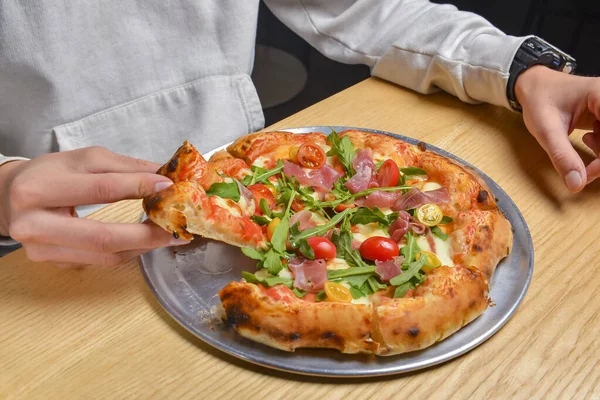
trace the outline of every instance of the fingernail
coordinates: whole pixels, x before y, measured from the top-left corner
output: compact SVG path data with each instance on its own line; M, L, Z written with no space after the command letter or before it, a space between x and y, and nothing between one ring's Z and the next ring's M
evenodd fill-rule
M174 237L169 243L170 246L177 246L184 245L190 243L190 241L179 238L175 239Z
M170 181L161 181L157 183L156 183L154 188L155 192L158 192L174 184Z
M579 189L582 184L582 178L580 173L576 170L571 170L565 177L565 183L569 190L574 191L578 189Z

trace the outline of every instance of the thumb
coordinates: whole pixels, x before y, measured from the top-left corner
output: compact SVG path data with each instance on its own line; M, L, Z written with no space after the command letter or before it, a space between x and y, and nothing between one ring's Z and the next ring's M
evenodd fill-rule
M563 179L564 183L570 191L575 192L582 190L585 185L587 179L585 165L583 161L570 142L568 135L559 118L554 118L550 119L546 119L544 124L537 129L535 134L536 138L548 155L555 169Z

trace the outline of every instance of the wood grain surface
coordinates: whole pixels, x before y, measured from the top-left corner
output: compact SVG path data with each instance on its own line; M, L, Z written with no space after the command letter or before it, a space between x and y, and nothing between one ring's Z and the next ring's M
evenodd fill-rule
M535 269L532 283L522 305L506 326L485 343L458 359L416 373L373 379L331 379L297 376L251 365L217 351L189 334L165 313L147 288L135 260L118 267L89 267L77 270L62 270L50 265L29 262L22 250L0 259L0 398L159 398L234 399L257 398L281 399L450 398L538 398L600 398L600 299L596 294L600 285L600 181L578 194L568 194L542 151L524 127L520 115L488 105L469 106L446 94L423 96L376 79L369 79L280 122L269 128L297 127L311 125L346 125L384 130L412 136L445 149L476 165L506 190L521 210L532 232L535 250ZM126 201L108 206L91 217L105 221L138 222L142 214L139 201ZM592 156L581 143L581 132L574 133L573 142L589 160Z

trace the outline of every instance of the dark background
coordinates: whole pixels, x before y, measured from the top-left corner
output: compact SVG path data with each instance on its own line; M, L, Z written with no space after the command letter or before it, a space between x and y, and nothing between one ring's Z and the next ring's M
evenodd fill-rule
M600 76L600 0L456 0L452 1L433 1L437 3L455 4L459 9L477 13L508 34L518 36L534 34L539 36L575 57L578 63L577 74ZM276 19L265 6L261 4L258 25L257 44L267 45L286 51L300 60L308 72L308 81L303 91L287 102L264 110L267 126L340 91L370 76L368 67L361 65L349 65L341 64L326 58L315 50Z

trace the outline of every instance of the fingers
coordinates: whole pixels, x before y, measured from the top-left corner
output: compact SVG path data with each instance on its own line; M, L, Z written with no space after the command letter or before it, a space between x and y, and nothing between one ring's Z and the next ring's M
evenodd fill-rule
M591 182L600 177L600 158L593 160L586 168L587 178L587 184L591 183Z
M109 203L125 199L131 199L142 198L172 185L172 181L165 177L151 173L110 173L92 174L76 173L55 176L47 180L41 179L36 181L29 179L17 179L13 182L11 194L17 198L13 199L23 208L39 208L74 206L93 204Z
M15 222L11 228L11 237L23 243L44 244L76 249L89 252L104 254L118 253L134 249L153 249L173 245L179 245L188 243L188 241L173 238L171 234L154 224L131 224L105 223L98 221L65 217L46 212L44 215L31 213L30 218L24 218ZM60 261L71 262L67 260L61 259ZM57 258L51 261L59 261Z
M541 145L549 156L555 169L563 179L565 184L570 191L575 192L582 190L586 183L587 179L587 175L584 162L574 148L569 139L566 131L562 131L560 121L555 118L544 118L544 122L535 135Z
M65 247L45 244L33 244L24 247L27 256L31 261L38 262L51 262L55 263L61 268L75 268L87 265L97 265L116 266L124 263L148 251L148 249L139 249L107 254L97 253Z
M600 157L600 121L596 121L594 124L593 132L589 132L584 135L582 139L585 144L592 150L597 157Z
M72 161L76 169L82 172L100 173L113 172L138 172L155 173L162 165L153 162L130 157L115 153L103 147L89 147L82 149L76 150L69 152Z

